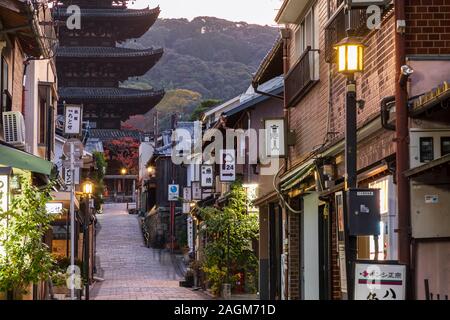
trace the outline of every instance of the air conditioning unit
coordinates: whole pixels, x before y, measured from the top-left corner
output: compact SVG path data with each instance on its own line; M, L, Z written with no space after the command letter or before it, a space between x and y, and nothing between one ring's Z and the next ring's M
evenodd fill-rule
M413 168L419 166L448 154L450 154L450 129L426 129L412 128L410 131L410 167Z
M10 112L3 112L3 133L5 142L6 142L18 148L25 149L25 127L24 118L21 112L15 111Z

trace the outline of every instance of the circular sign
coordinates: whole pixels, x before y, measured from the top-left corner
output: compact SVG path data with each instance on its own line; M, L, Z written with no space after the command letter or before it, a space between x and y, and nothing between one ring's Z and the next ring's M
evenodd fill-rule
M84 148L83 144L80 140L75 138L71 138L66 141L63 146L63 153L66 158L70 158L71 144L75 145L74 146L74 153L75 157L81 158L83 154Z

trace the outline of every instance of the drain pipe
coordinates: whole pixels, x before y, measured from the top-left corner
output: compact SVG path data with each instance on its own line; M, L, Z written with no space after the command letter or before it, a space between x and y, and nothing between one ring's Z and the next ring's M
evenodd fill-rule
M282 217L284 229L282 240L282 251L285 257L284 261L286 268L283 264L282 268L284 275L285 282L284 287L284 296L286 300L290 300L289 289L289 249L285 250L285 239L289 241L289 233L288 234L289 226L289 206L283 203L285 201L281 201L284 208L283 213L284 217ZM286 91L284 87L283 94L283 116L286 120L285 127L285 141L284 143L286 156L283 165L283 173L287 172L287 171L290 166L290 152L289 147L287 142L288 134L290 127L289 110L287 107ZM289 45L290 31L287 27L280 30L282 39L283 51L283 74L286 75L289 70ZM287 248L289 248L289 243L287 241Z
M396 73L395 94L396 116L396 168L397 186L398 208L398 258L399 262L405 264L409 270L411 270L411 237L410 204L410 194L409 179L403 174L409 167L409 147L407 95L406 81L401 81L402 78L401 73L405 65L406 59L405 36L406 19L405 18L405 0L394 0L394 12L396 25L395 40L395 67ZM414 287L413 278L409 272L407 295L409 300L412 296L412 288Z

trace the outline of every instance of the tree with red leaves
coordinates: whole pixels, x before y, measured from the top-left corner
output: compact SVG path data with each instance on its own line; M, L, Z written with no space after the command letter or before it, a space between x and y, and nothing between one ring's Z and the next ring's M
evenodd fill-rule
M138 174L139 168L139 140L129 137L124 137L126 138L115 139L108 142L104 143L105 156L108 162L108 170L112 174L118 174L122 168L126 168L129 174Z

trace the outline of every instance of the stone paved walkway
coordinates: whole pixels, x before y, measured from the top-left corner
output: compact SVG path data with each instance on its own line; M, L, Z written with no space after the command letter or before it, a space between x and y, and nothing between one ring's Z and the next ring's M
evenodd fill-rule
M97 235L96 261L97 267L97 275L105 280L101 282L96 282L91 290L91 299L104 300L186 300L207 299L208 297L200 292L193 291L189 288L179 287L179 282L183 278L176 272L169 253L160 252L156 249L150 249L144 246L142 234L140 230L137 216L128 214L124 204L107 204L104 209L104 213L97 216L100 229Z

